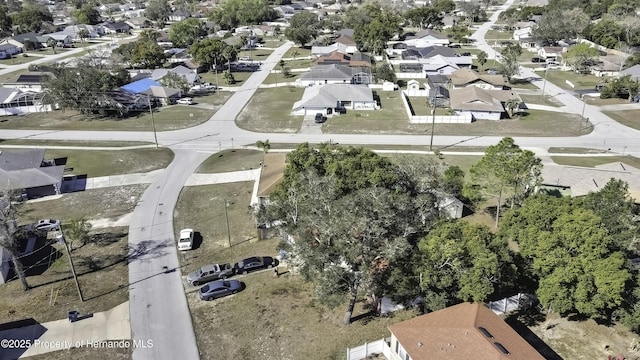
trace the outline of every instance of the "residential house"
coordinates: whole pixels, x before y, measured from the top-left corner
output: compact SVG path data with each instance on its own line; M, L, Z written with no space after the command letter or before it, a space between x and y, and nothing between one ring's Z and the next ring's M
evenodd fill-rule
M623 77L629 75L632 81L640 81L640 64L638 64L623 70L619 72L618 77Z
M519 42L520 45L524 48L534 48L536 44L532 34L534 29L531 27L525 27L523 28L515 29L513 32L513 39Z
M512 328L492 311L483 304L479 303L463 303L423 315L389 326L390 336L388 360L439 360L462 359L489 360L544 360L545 358Z
M401 56L403 60L417 60L429 58L434 56L439 55L446 57L456 57L457 55L454 49L448 47L438 46L416 47L407 47L406 50L402 51Z
M63 178L64 166L56 164L55 160L44 160L45 149L13 150L9 150L3 149L0 153L0 182L9 190L13 190L22 191L24 197L31 198L59 194Z
M359 110L373 110L379 108L375 99L374 99L372 90L366 85L343 84L333 84L306 87L303 96L301 100L294 103L292 110L293 115L312 115L318 113L330 115L336 112L340 113L346 111L346 109Z
M505 107L506 103L512 99L518 101L518 108L523 103L518 94L509 90L490 90L475 86L470 86L463 88L454 88L449 91L450 101L450 108L459 115L470 115L476 120L500 120L503 116L507 114Z
M434 30L430 29L426 29L419 32L412 36L407 36L404 41L408 48L411 46L420 48L424 47L433 46L446 46L450 44L450 42L447 36Z
M294 10L295 11L293 7L289 5L279 5L272 8L275 10L283 17L290 17L294 14Z
M103 28L104 26L105 33L109 34L118 33L128 33L131 29L132 28L128 23L121 21L117 22L107 22L102 24Z
M324 55L322 55L316 59L311 63L314 65L320 65L339 64L351 67L371 67L371 60L370 56L363 53L357 52L352 55L341 53L337 51Z
M35 49L44 48L48 46L48 42L50 39L50 37L31 32L28 33L20 34L12 37L12 38L6 40L8 41L6 42L11 43L23 49L23 51L28 50L27 43L32 43Z
M45 36L46 36L57 41L57 46L61 47L72 43L73 41L73 36L67 33L63 32L57 32L53 33L45 34Z
M431 47L419 48L411 47L401 52L402 61L401 64L416 63L423 65L424 70L430 73L449 73L461 68L469 68L473 64L473 60L471 56L460 56L452 49L448 47L438 46L429 46ZM449 71L441 71L440 66L434 66L437 65L446 65L452 65L453 70Z
M48 72L30 72L18 75L12 81L1 84L5 87L19 89L23 91L34 92L41 92L43 89L43 84L47 77L52 76L52 74Z
M552 61L556 61L559 62L562 55L566 50L566 48L558 46L543 46L545 47L540 47L538 50L538 56L544 59Z
M310 71L302 75L296 82L301 86L305 87L314 85L337 84L369 84L373 82L373 78L370 69L366 67L358 68L354 68L343 65L335 64L329 65L319 65L312 67Z
M357 52L358 50L356 43L352 36L342 35L339 36L339 37L335 39L334 44L340 44L345 45L346 53L349 54L353 54Z
M271 36L274 34L275 28L274 26L266 25L258 25L254 27L253 28L253 33L258 36Z
M191 59L192 58L190 54L188 49L180 48L171 48L164 51L164 52L167 57L167 61L170 63L174 63L183 62Z
M613 76L617 76L621 70L624 62L624 58L616 55L609 55L600 57L600 62L594 66L591 67L591 73L596 76L601 77Z
M22 52L22 48L14 44L10 43L6 42L8 43L0 43L0 59L3 59L12 57Z
M502 75L482 75L471 69L463 68L450 74L450 79L452 87L457 88L469 87L470 86L480 87L484 89L496 89L500 90L508 88L506 81Z
M107 17L115 13L119 13L121 10L120 6L122 5L119 3L106 3L108 4L103 4L98 7L97 9L101 16L106 17Z
M141 94L149 95L158 101L163 105L167 105L175 103L175 101L182 97L182 90L169 87L161 86L152 86L146 90L140 93Z
M82 31L86 29L88 35L86 39L95 39L100 37L105 34L105 30L103 26L99 25L93 25L80 24L76 25L72 25L65 27L62 32L68 34L72 36L73 41L82 41L78 34Z
M43 92L31 92L13 88L0 88L0 116L28 114L30 113L51 111L51 104L43 104L43 98L47 95Z
M141 29L149 27L151 25L151 21L145 17L143 16L139 16L141 17L135 17L125 20L125 23L129 25L132 29Z
M330 54L330 53L337 52L345 54L349 54L348 50L349 50L348 46L344 44L339 43L335 43L328 46L312 46L311 51L311 55L317 57Z
M449 90L451 87L450 80L449 76L445 75L437 74L428 74L427 79L426 88L429 90L428 99L427 101L431 104L435 103L437 107L444 107L449 108L450 106L449 98L450 98Z
M153 79L149 78L142 78L142 79L134 81L119 88L131 94L139 94L149 89L153 86L161 86L163 85Z
M114 111L111 109L118 109L118 111L124 115L134 112L140 111L148 108L151 101L151 98L145 94L129 92L123 88L107 92L100 102L101 107Z
M129 19L133 18L144 17L145 13L145 10L143 9L131 9L124 11L122 14L123 18Z
M455 72L460 70L460 67L456 64L452 62L452 58L444 57L440 55L436 55L436 56L426 59L420 61L420 65L422 66L422 71L426 76L431 75L437 74L444 75L449 75Z
M153 70L150 77L157 82L169 73L172 73L183 77L189 86L192 86L200 82L200 77L197 72L184 66L180 65L170 69L157 69Z
M179 10L175 11L169 15L169 21L172 21L177 22L185 20L191 17L192 17L191 13L187 11Z

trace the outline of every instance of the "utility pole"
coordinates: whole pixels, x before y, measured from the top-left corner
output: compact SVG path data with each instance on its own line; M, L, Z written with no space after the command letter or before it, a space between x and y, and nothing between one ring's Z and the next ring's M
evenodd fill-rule
M582 96L581 95L583 101L583 105L581 115L582 119L584 119L584 114L586 105L586 101L584 93Z
M59 228L60 232L60 236L62 239L63 243L64 243L71 269L71 270L75 283L79 296L81 302L83 302L84 301L80 286L77 277L72 259L71 255L70 254L70 249L67 242L62 229L62 225L60 223Z
M216 81L216 92L220 91L219 90L219 83L220 85L218 78L217 62L217 58L215 56L214 58L215 75Z
M432 102L432 122L430 140L429 151L432 151L433 146L433 142L435 125L436 102L436 98L435 93Z
M547 73L547 69L545 67L544 74L544 79L542 91L542 95L541 95L543 102L544 100L544 95L546 84Z
M158 143L156 131L154 115L153 112L150 99L150 95L149 94L147 95L148 105L151 116L153 131L155 142L156 148L159 148Z
M222 199L224 200L224 206L226 223L228 239L228 244L230 249L231 248L231 244L230 229L228 214L227 207L227 203L226 199Z

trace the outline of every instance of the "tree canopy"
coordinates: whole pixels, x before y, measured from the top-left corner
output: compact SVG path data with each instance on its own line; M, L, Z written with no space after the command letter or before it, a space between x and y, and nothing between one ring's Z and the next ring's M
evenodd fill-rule
M169 40L177 47L188 47L208 34L204 23L196 18L190 18L173 24L169 27Z
M172 10L168 0L149 0L145 8L145 17L154 22L164 24L165 21L167 21Z
M361 51L369 51L375 54L382 54L387 45L387 42L395 35L400 35L402 31L400 24L402 19L390 9L382 8L376 3L372 3L356 9L350 10L347 13L348 24L353 24L354 34L354 40Z
M289 27L285 28L284 34L288 39L303 46L316 38L321 28L321 23L318 18L317 14L307 11L303 11L295 14L289 19Z
M157 34L151 31L144 31L140 36L138 40L131 42L122 44L117 48L113 50L113 53L121 57L121 60L126 63L131 67L148 68L157 68L162 66L166 60L166 56L162 47L160 47L155 39Z
M203 68L208 69L214 66L214 64L220 65L226 62L234 61L237 54L237 50L233 46L229 45L220 39L214 38L206 38L191 45L190 52L195 60Z
M209 17L223 28L230 29L243 25L247 25L258 24L264 21L275 20L278 16L277 12L272 8L266 0L223 0L211 13Z
M78 9L77 9L72 12L75 22L79 24L88 24L93 25L97 24L101 21L101 17L99 13L94 6L87 4Z
M46 23L53 23L53 17L47 8L43 7L33 7L29 6L24 8L20 11L12 15L12 21L13 25L18 27L20 33L33 32L39 32Z

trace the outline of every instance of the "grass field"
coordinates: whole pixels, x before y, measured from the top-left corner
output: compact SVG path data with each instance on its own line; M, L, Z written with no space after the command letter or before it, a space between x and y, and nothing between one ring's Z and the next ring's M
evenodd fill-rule
M306 57L311 55L311 49L309 48L305 48L296 46L291 48L284 54L283 58L293 58Z
M238 171L257 168L264 158L264 152L261 151L242 149L236 150L224 150L213 155L203 162L197 170L196 173L212 173Z
M71 169L70 173L77 174L86 174L90 177L96 177L112 175L146 172L167 167L173 159L173 153L169 148L148 148L128 150L93 150L89 149L85 150L69 149L48 149L45 154L45 158L52 159L66 157L68 161L65 167Z
M491 40L512 40L513 36L513 32L494 30L488 30L486 34L485 35L485 41L486 39L488 43L491 43Z
M292 116L291 112L293 104L301 99L304 89L293 87L280 87L273 89L258 89L252 98L239 115L236 120L238 126L246 130L261 132L296 132L300 129L302 122L302 116Z
M636 168L640 169L640 159L635 157L629 156L611 156L601 157L603 156L595 157L581 157L559 156L551 156L552 160L556 163L560 165L564 165L584 167L593 167L614 162L621 162L627 164Z
M37 56L25 56L21 54L17 54L19 55L14 55L13 58L9 58L0 60L0 64L9 66L13 65L17 65L27 63L41 58Z
M536 104L556 107L560 107L564 105L550 97L545 96L543 101L542 95L522 95L521 93L520 97L526 105L527 104Z
M590 74L578 74L572 71L554 70L548 70L546 73L546 80L566 90L587 89L593 89L595 85L601 82L603 79ZM536 72L541 78L545 78L545 71L538 71ZM566 82L567 80L572 83L575 87L574 89Z
M616 121L624 125L635 129L640 131L640 110L622 110L620 111L603 111L604 114L610 117Z
M63 111L57 110L52 112L42 113L37 113L19 116L5 117L0 118L0 127L7 129L44 129L67 130L96 130L149 131L153 130L150 112L141 112L136 115L124 118L115 118L87 115L71 110ZM222 106L231 93L221 92L218 96L211 99L214 110L200 108L195 106L181 105L173 105L155 109L153 113L156 131L164 131L182 129L200 124L208 120L218 108Z

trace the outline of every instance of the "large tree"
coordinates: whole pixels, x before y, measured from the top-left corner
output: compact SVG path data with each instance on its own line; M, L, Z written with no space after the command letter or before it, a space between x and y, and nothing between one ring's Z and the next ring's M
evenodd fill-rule
M576 70L579 71L583 71L588 69L591 64L592 66L599 55L599 50L586 43L580 43L572 46L568 50L563 56L564 60Z
M354 39L358 47L362 51L368 51L378 55L383 53L389 40L395 35L399 35L402 31L400 24L402 19L392 11L388 9L382 8L373 3L367 5L352 13L358 16L351 20L354 24Z
M507 213L500 228L501 235L517 242L522 257L530 263L533 274L538 281L536 294L544 306L563 314L576 313L590 317L610 319L612 313L622 305L627 288L630 284L631 276L626 266L624 254L613 247L613 240L599 217L592 211L579 206L570 199L539 195L526 200L521 208L512 210Z
M302 46L315 39L320 31L321 25L317 14L307 11L303 11L295 14L289 19L289 27L285 28L284 34L288 39Z
M127 83L130 77L126 70L103 65L90 59L81 59L76 67L68 67L64 65L58 64L51 67L52 76L44 83L45 90L52 101L62 108L74 109L84 113L92 113L104 110L111 112L112 108L105 108L107 93Z
M143 31L138 40L120 45L119 47L113 50L114 54L118 55L123 62L127 63L130 67L137 68L157 68L162 66L166 60L166 56L163 49L158 44L156 40L157 33L150 31Z
M518 57L522 54L522 47L517 43L509 43L503 50L501 53L502 58L501 61L500 66L502 74L505 75L510 82L514 75L520 74L520 66L518 61Z
M28 284L20 256L20 241L24 239L23 234L17 225L17 203L13 202L11 197L12 193L10 189L0 189L0 246L8 251L12 262L14 271L21 282L24 291L30 288Z
M74 20L77 24L88 24L93 25L97 24L101 21L101 17L99 13L96 8L88 4L77 9L72 12Z
M38 6L39 7L25 7L19 12L12 15L12 21L13 25L17 26L20 33L33 32L39 32L46 23L53 23L53 17L47 8Z
M225 55L228 51L229 55L235 52L235 48L232 46L227 44L220 39L212 38L207 38L194 43L190 48L190 52L195 60L202 68L209 69L215 64L219 65L224 64L227 60L232 61L235 59L235 54L227 59Z
M169 40L177 47L186 47L190 46L207 35L207 30L203 22L195 18L190 18L171 25L169 31Z
M511 207L523 199L528 192L533 189L540 179L541 167L541 161L533 152L521 149L511 137L505 137L496 145L490 146L486 149L484 157L470 169L471 183L485 195L495 198L496 204L496 227L498 226L500 217L500 210L504 199L508 197L511 201Z
M171 15L171 7L168 0L150 0L146 6L145 11L145 16L150 20L155 22L159 24L164 24L168 19L170 13Z
M495 237L486 226L470 224L466 221L443 222L433 228L426 237L419 241L420 258L417 266L420 277L420 287L424 293L425 307L430 311L434 311L462 301L474 301L483 302L497 290L506 287L510 282L510 275L516 273L506 241Z
M443 16L440 10L436 8L428 6L419 7L413 8L405 12L404 17L410 21L412 26L417 27L420 29L439 29L444 25L443 20Z
M337 305L349 300L344 322L349 323L357 297L366 294L380 295L394 291L386 282L395 264L410 256L410 247L425 231L432 218L436 217L435 198L430 192L421 192L414 179L406 178L406 174L388 160L362 148L334 148L325 144L318 149L314 149L305 143L289 155L284 180L272 196L271 203L259 213L267 221L278 220L294 240L292 261L306 279L314 282L318 300L331 305Z
M3 4L0 4L0 37L3 37L11 34L11 30L13 25L13 22L11 17L9 14L9 10L7 6Z
M269 4L266 0L224 0L210 13L210 19L214 21L222 27L226 29L231 29L243 25L259 24L264 21L274 20L278 17L277 13Z
M561 40L571 40L583 34L590 22L589 16L580 8L565 9L561 8L551 8L544 13L541 20L533 30L533 37L538 41L545 45L554 45Z

